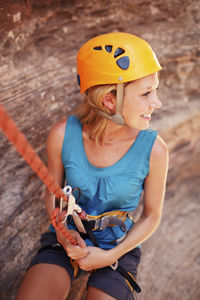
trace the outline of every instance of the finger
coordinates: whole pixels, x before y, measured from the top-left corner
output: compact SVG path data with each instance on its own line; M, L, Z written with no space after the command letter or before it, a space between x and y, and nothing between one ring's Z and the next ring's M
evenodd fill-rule
M78 232L74 232L74 235L78 243L78 246L81 248L85 248L86 246L86 244L84 240L83 240Z
M60 244L65 248L69 245L67 244L71 244L70 243L66 238L66 237L63 236L63 234L57 231L56 230L57 239Z
M78 246L70 246L67 248L68 256L69 256L73 259L78 259L86 257L88 253L87 247L83 248L81 248Z
M76 261L78 264L80 268L81 269L85 271L89 271L92 269L88 267L90 266L88 266L85 264L84 264L82 259L77 259Z
M86 268L87 267L81 266L79 264L79 268L84 271L90 271L90 269Z

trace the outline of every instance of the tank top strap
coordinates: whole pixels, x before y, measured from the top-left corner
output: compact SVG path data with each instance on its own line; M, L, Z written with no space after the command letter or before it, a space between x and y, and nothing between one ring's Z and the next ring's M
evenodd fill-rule
M155 142L157 135L158 134L156 130L151 129L148 129L140 131L139 137L137 142L135 145L135 150L133 158L133 167L132 165L133 171L136 167L138 174L142 174L145 178L149 172L149 165L152 148Z
M62 149L62 161L65 162L67 158L71 156L71 154L77 152L78 149L79 151L82 145L82 125L78 119L76 118L78 117L71 115L73 116L69 116L66 123L65 132Z
M157 131L149 128L150 129L142 130L140 133L140 137L139 141L136 146L137 146L136 153L137 151L138 156L142 155L149 159L152 149L152 148L157 137L158 133Z

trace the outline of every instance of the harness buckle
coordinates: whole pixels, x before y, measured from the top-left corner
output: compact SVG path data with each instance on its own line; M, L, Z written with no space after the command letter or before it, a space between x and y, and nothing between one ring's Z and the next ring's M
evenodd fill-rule
M115 271L118 267L118 260L117 260L111 265L109 266Z
M110 220L109 221L110 217L108 216L103 216L103 217L98 219L95 221L95 225L93 230L99 229L101 230L106 229L109 224Z

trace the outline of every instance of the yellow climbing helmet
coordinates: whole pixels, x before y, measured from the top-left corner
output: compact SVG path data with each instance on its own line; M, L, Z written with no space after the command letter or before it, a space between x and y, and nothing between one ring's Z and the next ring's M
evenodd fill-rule
M89 88L96 85L105 84L113 84L122 83L135 80L157 72L162 69L150 45L144 40L132 34L120 32L114 32L112 33L104 34L91 39L82 46L79 51L77 57L77 78L80 85L81 95Z
M123 112L123 105L124 83L144 77L157 72L162 69L150 45L144 40L132 34L120 32L115 32L98 36L85 43L80 49L77 56L77 70L78 74L77 77L80 88L82 94L89 88L96 85L109 84L117 84L116 107L116 112L112 115L100 110L96 110L97 114L107 118L120 125L126 125L125 121L122 114Z

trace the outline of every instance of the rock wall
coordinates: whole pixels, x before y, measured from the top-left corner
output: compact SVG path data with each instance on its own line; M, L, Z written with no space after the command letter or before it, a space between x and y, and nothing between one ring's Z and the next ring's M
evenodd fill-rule
M153 124L168 143L170 151L170 165L165 205L162 222L158 230L143 246L143 259L140 266L138 278L143 290L142 295L136 299L176 299L195 300L200 298L199 279L198 233L199 225L199 193L200 179L199 155L200 103L199 99L200 45L200 9L198 1L192 0L151 0L92 1L36 0L0 1L0 100L19 126L42 159L46 164L45 143L50 127L69 113L80 103L81 99L76 81L75 59L77 51L83 42L96 35L112 31L124 31L136 34L148 40L155 50L163 67L160 79L160 97L164 106L154 117ZM0 134L0 160L1 184L0 188L1 206L0 225L2 241L0 245L1 261L1 272L0 295L1 300L14 299L18 286L31 258L38 249L40 233L48 228L48 222L44 206L44 186L2 134ZM75 285L68 299L85 299L84 277ZM76 286L82 283L78 294Z

